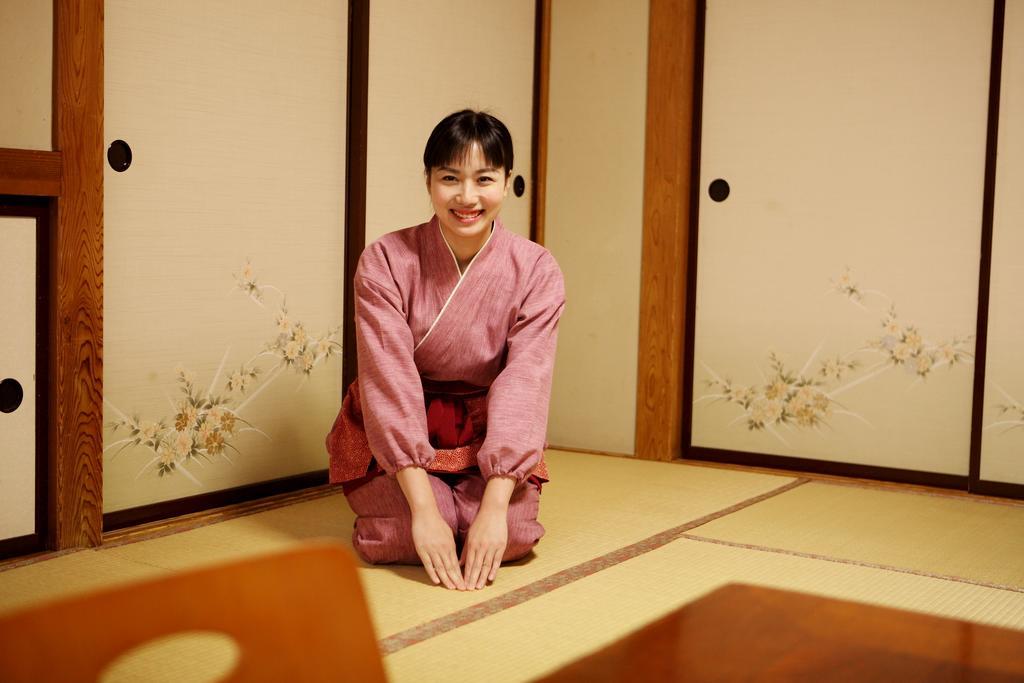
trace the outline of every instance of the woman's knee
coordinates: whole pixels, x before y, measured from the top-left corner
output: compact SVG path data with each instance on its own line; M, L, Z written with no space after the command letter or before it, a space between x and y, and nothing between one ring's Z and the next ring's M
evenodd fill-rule
M538 522L534 520L527 520L513 524L509 524L508 540L502 561L509 562L521 559L530 553L545 532L544 527Z
M401 514L393 517L357 517L354 526L352 541L353 548L362 560L371 564L419 564L421 561L416 550L412 534L412 525L411 514ZM453 510L440 509L441 516L453 531L453 536L456 532L456 517Z

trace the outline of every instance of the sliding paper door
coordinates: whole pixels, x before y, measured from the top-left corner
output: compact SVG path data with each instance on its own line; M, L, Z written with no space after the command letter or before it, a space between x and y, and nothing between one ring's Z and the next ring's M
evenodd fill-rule
M0 337L0 541L36 534L36 444L37 343L36 270L37 229L35 218L30 217L0 216L0 292L0 318L4 324L4 330Z
M903 0L881 3L804 0L711 0L707 3L702 122L693 387L692 443L694 447L956 475L968 474L992 16L992 3L976 0Z
M337 0L267 1L221 0L107 0L105 14L105 137L112 157L105 176L104 397L104 511L109 512L326 469L324 438L339 407L343 279L347 2Z
M1011 0L1006 7L1002 65L998 149L997 158L990 288L980 479L986 481L1024 485L1024 2Z

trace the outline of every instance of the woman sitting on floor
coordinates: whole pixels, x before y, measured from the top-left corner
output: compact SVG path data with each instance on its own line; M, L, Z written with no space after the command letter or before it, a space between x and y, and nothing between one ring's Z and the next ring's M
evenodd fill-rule
M352 541L356 552L369 563L423 564L432 582L461 590L479 589L495 579L499 564L526 556L545 532L537 520L541 483L548 480L543 454L558 322L564 305L563 279L556 261L545 248L505 230L498 215L510 184L513 161L512 139L505 125L489 114L466 110L449 115L432 130L423 155L426 184L435 214L429 222L385 235L364 249L355 275L356 325L359 377L347 390L341 411L327 439L332 482L339 482L357 517Z

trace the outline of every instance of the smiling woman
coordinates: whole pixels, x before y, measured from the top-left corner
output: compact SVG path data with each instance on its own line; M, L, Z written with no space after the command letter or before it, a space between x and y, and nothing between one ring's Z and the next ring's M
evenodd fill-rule
M488 114L464 110L450 115L436 126L427 142L423 156L426 179L432 205L445 238L456 257L461 273L490 237L492 225L508 192L513 164L513 146L509 132L501 121Z
M548 479L543 456L558 323L565 302L562 273L548 250L505 229L499 217L512 169L513 147L507 127L490 114L465 110L444 118L431 133L424 154L424 172L435 215L426 223L388 234L365 248L354 281L359 378L350 386L328 439L332 482L340 482L357 517L352 543L365 562L423 564L432 582L454 589L480 589L495 578L500 563L525 557L545 532L537 520L541 484Z

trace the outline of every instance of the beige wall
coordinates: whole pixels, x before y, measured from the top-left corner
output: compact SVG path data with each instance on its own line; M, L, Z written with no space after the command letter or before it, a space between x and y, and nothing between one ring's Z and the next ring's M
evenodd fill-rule
M559 261L566 279L567 304L561 324L548 436L553 445L633 454L634 450L645 119L648 3L631 0L556 0L552 5L548 164L545 243Z
M324 441L340 403L340 356L323 354L339 339L343 300L343 229L347 5L336 0L274 0L254 4L241 0L188 0L184 2L106 0L105 138L129 141L135 161L126 173L105 170L104 411L105 432L104 507L106 512L326 468ZM161 477L160 464L176 465ZM182 408L190 392L195 404Z
M52 3L48 0L1 0L0 5L0 147L45 150L52 149L51 131L52 111Z

